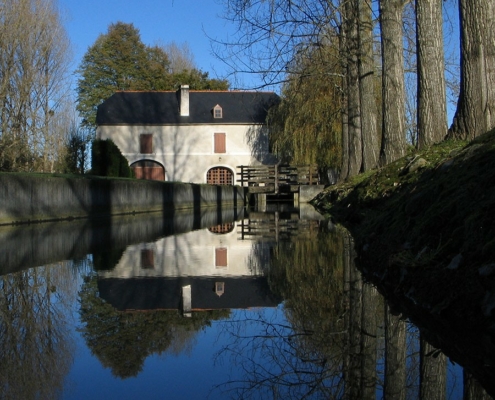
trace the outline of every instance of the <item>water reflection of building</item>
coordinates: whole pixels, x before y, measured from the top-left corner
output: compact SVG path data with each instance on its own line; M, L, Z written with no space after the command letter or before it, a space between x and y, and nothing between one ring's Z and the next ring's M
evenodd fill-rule
M238 235L234 223L214 227L209 229L198 230L161 238L154 242L137 244L128 246L116 266L110 270L100 272L100 278L172 277L251 277L258 274L251 269L250 258L254 243L238 240Z
M256 256L264 252L269 252L270 248L254 242L238 240L237 223L228 223L205 229L162 238L152 243L144 243L128 246L114 269L99 272L98 288L100 296L119 310L183 309L187 313L190 304L191 311L204 310L261 307L273 307L280 303L281 299L272 293L266 279L257 267Z

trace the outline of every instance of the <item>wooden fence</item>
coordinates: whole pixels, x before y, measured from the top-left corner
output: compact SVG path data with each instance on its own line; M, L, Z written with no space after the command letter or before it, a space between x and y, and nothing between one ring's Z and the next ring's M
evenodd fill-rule
M281 165L242 166L237 166L239 179L238 177L237 182L242 186L248 186L250 193L268 193L291 192L297 191L299 186L304 185L314 185L319 184L319 176L317 166L313 165L297 166Z
M272 213L266 213L250 212L248 219L243 219L238 227L238 232L241 240L273 240L277 241L290 239L292 237L297 237L313 233L318 230L319 221L313 220L300 220L298 215L285 215L283 218L278 212Z

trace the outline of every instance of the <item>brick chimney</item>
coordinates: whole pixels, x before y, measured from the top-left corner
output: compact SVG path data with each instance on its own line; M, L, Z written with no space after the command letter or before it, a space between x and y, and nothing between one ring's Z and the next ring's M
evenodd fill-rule
M180 116L189 116L189 85L181 85L180 90L179 97L180 105L179 103Z

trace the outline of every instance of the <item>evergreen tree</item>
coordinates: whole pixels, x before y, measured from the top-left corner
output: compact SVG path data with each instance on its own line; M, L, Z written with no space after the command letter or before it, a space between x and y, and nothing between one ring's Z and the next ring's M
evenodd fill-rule
M106 34L101 34L85 55L81 64L76 72L79 76L77 91L77 108L83 120L82 125L86 127L95 128L97 107L116 91L133 90L158 91L163 90L176 90L181 84L188 84L192 90L202 89L207 90L226 90L229 86L227 81L207 78L209 74L196 69L186 70L171 74L169 58L165 50L159 46L148 47L141 40L139 30L131 24L118 22L110 25Z
M84 126L95 127L97 106L110 96L116 91L127 90L164 90L160 83L165 87L165 81L159 81L167 74L168 62L166 54L155 47L149 48L142 43L138 29L131 24L118 22L109 26L107 33L99 36L94 44L87 51L77 72L80 76L77 89L78 99L77 109L82 117Z

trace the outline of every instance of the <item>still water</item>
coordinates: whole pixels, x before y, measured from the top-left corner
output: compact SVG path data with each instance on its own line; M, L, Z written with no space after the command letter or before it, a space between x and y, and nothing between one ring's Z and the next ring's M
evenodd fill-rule
M462 399L465 386L474 387L472 399L490 398L461 368L423 340L420 331L396 310L392 312L374 287L365 282L353 264L352 241L348 234L325 220L312 209L279 208L275 211L217 210L171 216L152 215L115 218L97 223L84 221L0 228L0 399L342 399L393 399Z

